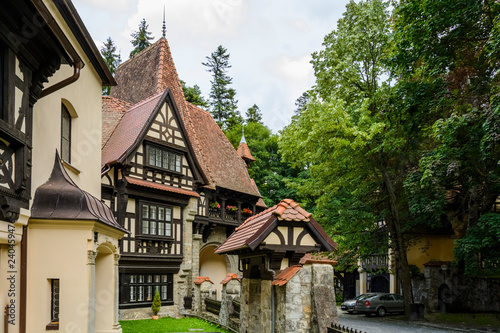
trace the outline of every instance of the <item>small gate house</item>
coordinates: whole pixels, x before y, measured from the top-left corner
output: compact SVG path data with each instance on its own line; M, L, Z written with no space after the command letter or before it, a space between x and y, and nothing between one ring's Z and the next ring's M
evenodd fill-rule
M326 330L326 326L335 320L336 315L333 278L333 266L335 262L309 253L329 251L333 251L337 245L326 233L312 216L291 199L284 199L278 204L248 219L240 226L229 237L215 252L219 254L233 254L239 256L239 267L243 274L241 294L240 332L272 332L274 327L274 332L322 332L321 326Z

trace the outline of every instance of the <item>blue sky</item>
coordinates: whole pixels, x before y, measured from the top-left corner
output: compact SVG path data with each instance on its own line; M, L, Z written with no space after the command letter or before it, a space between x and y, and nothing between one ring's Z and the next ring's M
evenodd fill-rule
M324 36L336 28L337 21L345 10L346 0L166 0L162 1L144 0L72 0L96 44L100 48L107 37L111 37L119 49L123 60L127 59L132 48L130 34L137 30L139 22L145 18L156 41L160 37L163 17L163 6L165 6L167 37L180 78L190 85L198 84L206 98L209 93L211 75L201 63L221 44L229 51L231 67L227 73L232 77L240 112L244 115L247 109L256 103L262 111L264 123L276 133L289 123L295 107L295 100L314 84L314 75L310 62L312 52L321 50Z

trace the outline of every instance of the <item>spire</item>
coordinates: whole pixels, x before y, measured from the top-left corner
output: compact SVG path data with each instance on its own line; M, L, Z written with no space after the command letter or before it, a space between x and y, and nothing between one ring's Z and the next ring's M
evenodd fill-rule
M242 126L242 135L241 139L240 144L242 143L246 143L246 141L244 135L244 126Z
M163 18L162 33L162 37L165 38L166 38L166 29L165 14L165 7L164 5L163 12Z

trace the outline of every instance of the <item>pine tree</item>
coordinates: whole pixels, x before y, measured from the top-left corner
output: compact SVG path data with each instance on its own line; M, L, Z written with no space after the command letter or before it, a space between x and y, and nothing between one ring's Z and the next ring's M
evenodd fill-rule
M108 39L103 44L100 50L102 56L108 68L113 76L116 71L116 67L117 68L121 62L121 58L120 53L117 53L117 48L110 36ZM102 95L109 95L110 87L102 87Z
M201 64L208 67L207 71L213 73L211 83L212 85L209 97L210 98L209 103L211 107L211 113L219 125L223 129L228 129L235 125L233 124L241 123L243 119L237 109L237 100L235 100L236 91L230 87L233 79L227 75L227 69L231 68L229 61L230 54L227 53L227 49L220 45L211 55L206 57L207 62Z
M132 57L152 44L149 41L155 38L151 36L151 32L147 31L149 25L147 24L145 19L144 19L140 22L139 26L139 30L131 34L131 37L133 37L133 41L132 39L131 42L134 47L130 54L130 57Z
M248 109L246 113L247 123L251 123L252 122L257 123L261 123L262 125L262 114L259 107L255 104L253 106Z

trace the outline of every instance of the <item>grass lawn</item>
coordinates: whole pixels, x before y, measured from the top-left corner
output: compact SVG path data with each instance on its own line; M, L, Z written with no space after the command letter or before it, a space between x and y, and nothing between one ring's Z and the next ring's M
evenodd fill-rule
M164 317L157 320L148 319L142 320L136 320L120 321L123 333L154 333L177 332L213 332L230 333L209 322L196 318L192 318L188 317L180 319L176 319L168 317Z
M464 327L486 329L491 329L500 330L500 314L488 313L431 313L425 315L425 318L428 322L435 323L447 324L451 327Z

